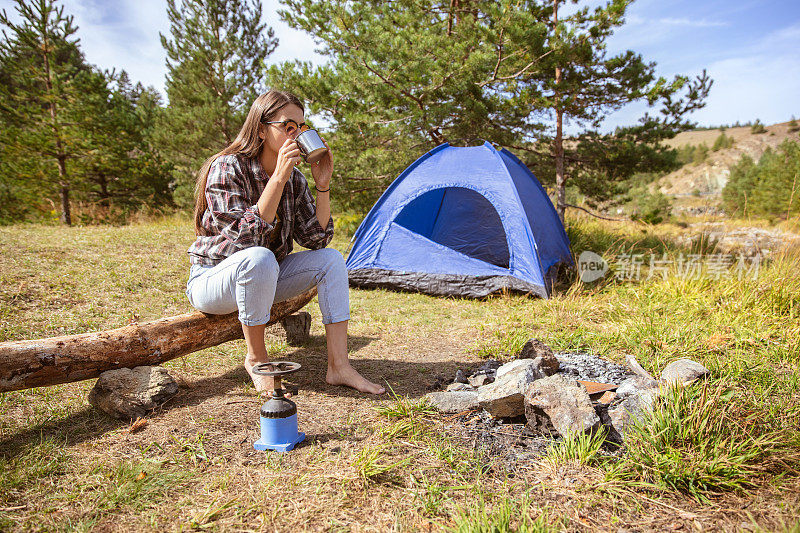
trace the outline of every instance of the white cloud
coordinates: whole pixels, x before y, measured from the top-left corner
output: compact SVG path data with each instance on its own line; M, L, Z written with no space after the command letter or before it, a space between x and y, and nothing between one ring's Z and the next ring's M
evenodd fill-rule
M758 118L765 123L785 122L793 115L800 116L800 57L796 52L800 47L800 22L774 31L748 45L731 50L725 56L714 59L706 58L707 63L703 65L701 57L691 59L696 65L686 64L684 68L698 70L705 65L709 75L714 81L706 106L692 115L691 119L703 125L729 124L738 121L744 122ZM607 120L605 126L610 129L617 125L632 124L645 109L645 105L637 104L628 107L613 115Z
M617 52L630 49L640 52L645 51L649 48L663 47L671 50L675 53L689 42L699 43L706 36L697 34L698 28L721 28L730 26L729 22L722 20L647 17L634 14L626 16L626 22L609 38L609 49Z
M275 34L279 41L278 47L268 60L272 65L285 61L297 59L304 61L311 61L314 65L319 65L325 62L326 58L315 52L316 45L312 36L300 30L294 29L280 19L277 11L284 8L278 0L264 0L263 5L263 20L275 30Z
M697 112L695 118L705 123L745 121L759 118L766 123L787 121L792 114L800 115L800 56L796 53L800 46L800 22L769 33L749 46L728 57L709 63L708 73L715 81L707 107Z
M697 27L716 27L729 26L729 22L720 21L696 20L685 18L660 18L653 22L656 24L663 24L676 26Z
M93 0L78 0L70 3L68 7L75 16L83 49L88 62L109 70L113 68L126 70L134 82L139 81L147 86L152 85L163 93L166 73L166 55L160 43L159 32L169 35L169 24L166 14L166 6L162 0L140 0L107 4Z
M165 95L166 54L160 42L159 33L169 37L169 22L166 11L166 3L162 0L123 0L112 2L101 0L72 0L65 3L65 13L74 16L82 49L88 62L104 69L126 69L134 83L139 81L146 85L152 85ZM302 31L293 29L280 20L276 10L282 7L277 0L265 0L263 4L263 21L274 29L280 45L267 61L274 63L295 59L321 64L326 59L314 52L315 46L313 39ZM14 18L13 0L0 0L0 9L5 9Z

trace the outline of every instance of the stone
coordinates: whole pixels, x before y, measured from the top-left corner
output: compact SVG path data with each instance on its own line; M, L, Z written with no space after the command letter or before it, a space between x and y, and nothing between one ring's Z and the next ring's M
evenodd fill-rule
M560 364L558 360L550 347L537 339L532 338L524 345L521 352L518 356L518 359L530 359L537 360L539 367L545 376L553 375L558 372Z
M585 388L574 379L560 374L556 374L532 382L527 388L524 395L524 411L529 427L543 432L556 433L562 436L569 434L578 434L597 429L601 421Z
M304 311L285 317L280 322L286 333L287 341L288 345L296 346L301 345L307 341L310 335L311 319L310 313Z
M544 377L536 360L531 359L513 361L502 366L497 371L498 375L493 383L479 388L479 401L484 409L495 417L513 417L523 415L525 411L523 400L524 392L529 383Z
M466 384L468 383L467 378L467 377L464 371L460 369L458 369L455 374L454 383L459 383Z
M509 372L523 366L527 366L533 360L527 359L517 359L504 364L497 369L495 374L495 378L498 379Z
M674 382L681 384L710 376L710 371L700 363L684 358L670 363L665 367L661 374L661 379L667 383Z
M457 392L435 392L426 394L424 397L431 406L444 413L457 413L479 408L478 397L478 393L471 391L459 391Z
M499 361L494 359L487 359L473 374L484 373L488 373L493 374L503 364Z
M520 384L520 393L524 393L525 387L530 382L546 376L541 372L536 360L532 359L518 359L500 367L497 371L496 381L500 379L516 379Z
M464 391L476 391L475 387L465 383L451 383L445 390L449 392Z
M468 384L474 387L478 388L491 383L495 380L493 374L479 373L473 375L468 378Z
M652 409L655 400L658 396L658 389L649 388L640 390L628 396L620 402L607 408L611 426L618 436L617 440L621 441L633 425L636 419L641 417L648 411Z
M531 361L530 359L517 359L501 365L496 371L495 378L498 379L507 373L519 367L523 366L527 366Z
M121 419L136 419L145 416L155 408L162 404L178 392L178 385L164 367L140 366L132 369L122 368L104 372L100 376L89 394L88 400L91 405L114 417Z
M495 379L499 379L500 377L509 373L517 373L521 372L528 375L526 380L527 382L542 378L552 374L552 367L540 357L532 359L518 359L505 364L497 369L497 373ZM521 367L525 369L520 371Z
M648 379L637 375L629 378L622 382L616 390L616 394L618 398L624 398L636 393L641 390L656 388L658 387L658 382L654 380Z
M497 418L506 417L515 417L524 414L523 396L519 390L519 385L515 379L510 379L502 378L493 383L479 388L477 392L480 406L493 416Z
M526 342L517 358L526 359L532 359L539 356L553 355L552 349L543 342L535 338L531 338Z
M605 391L598 400L598 404L599 403L606 405L610 404L616 397L617 396L616 392L612 391Z

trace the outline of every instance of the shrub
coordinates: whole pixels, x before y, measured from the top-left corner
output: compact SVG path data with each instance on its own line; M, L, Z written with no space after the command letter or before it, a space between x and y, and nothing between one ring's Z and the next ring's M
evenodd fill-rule
M789 217L800 212L800 142L787 140L778 147L777 151L767 149L757 163L747 155L743 155L739 162L730 168L730 177L722 193L723 204L726 212L742 217L748 215Z
M763 124L761 123L759 119L756 119L755 123L751 126L751 133L754 134L762 134L766 132L767 131Z
M364 217L363 214L351 212L345 212L345 213L334 215L334 226L336 231L351 236L354 234Z
M633 211L632 218L648 224L656 224L660 223L669 216L672 208L671 199L659 191L652 193L645 190L636 192L633 201Z
M734 142L733 138L726 136L724 132L717 137L712 147L712 151L718 151L721 149L725 149L729 148L733 146Z
M694 157L694 152L696 147L693 145L686 145L677 149L677 155L676 160L680 165L684 165L689 163L693 161Z
M693 157L693 163L696 165L703 163L707 158L709 150L707 146L704 143L697 146L694 152Z

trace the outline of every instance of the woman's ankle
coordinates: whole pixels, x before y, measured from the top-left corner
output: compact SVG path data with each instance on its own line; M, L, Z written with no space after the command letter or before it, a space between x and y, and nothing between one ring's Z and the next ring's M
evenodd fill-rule
M327 364L328 370L333 370L335 371L343 369L352 368L351 362L347 356L343 358L329 359Z
M244 359L245 364L252 366L259 363L264 363L269 361L267 354L255 354L251 352L247 352Z

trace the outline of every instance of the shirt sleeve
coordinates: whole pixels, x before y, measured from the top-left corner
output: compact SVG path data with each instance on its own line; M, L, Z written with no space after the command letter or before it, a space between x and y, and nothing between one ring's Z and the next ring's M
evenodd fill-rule
M210 224L213 229L222 235L238 248L243 249L257 245L261 245L268 237L274 226L262 219L258 213L257 205L251 204L255 200L247 198L247 191L244 184L244 176L240 168L221 157L212 163L207 180L205 193L210 215Z
M332 239L334 230L332 217L325 228L321 226L317 218L315 201L310 192L306 178L300 171L295 169L293 178L295 195L294 202L294 211L295 215L293 232L295 241L301 246L310 249L320 249L326 247Z

